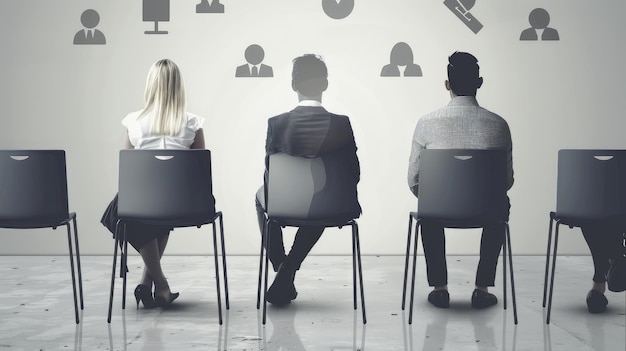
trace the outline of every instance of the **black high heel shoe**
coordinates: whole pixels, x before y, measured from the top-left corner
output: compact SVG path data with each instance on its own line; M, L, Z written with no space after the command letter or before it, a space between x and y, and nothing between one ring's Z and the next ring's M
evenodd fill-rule
M154 299L150 288L146 285L140 284L135 288L134 294L137 304L137 309L141 300L145 308L154 308L156 304Z
M155 299L155 306L163 308L169 306L174 300L178 298L180 294L178 292L176 293L170 293L169 298L170 299L167 299L161 296L155 296L154 301Z

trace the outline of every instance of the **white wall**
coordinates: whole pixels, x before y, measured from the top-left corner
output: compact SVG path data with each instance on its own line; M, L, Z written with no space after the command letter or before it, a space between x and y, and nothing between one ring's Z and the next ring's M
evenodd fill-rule
M223 0L225 14L195 14L196 0L171 0L171 21L159 25L168 35L144 35L153 25L142 22L142 2L138 0L4 0L0 2L0 149L65 149L67 153L70 206L78 215L82 254L110 254L112 238L99 223L101 213L116 191L118 150L124 145L124 129L119 123L126 113L142 108L144 77L151 63L166 56L180 64L186 83L189 110L208 119L205 125L206 145L213 151L214 186L218 209L223 211L229 254L257 254L259 241L253 198L262 178L266 118L293 108L297 101L290 87L291 59L303 53L321 53L329 68L330 85L323 102L330 111L351 116L363 171L359 194L364 213L359 221L364 254L401 254L404 250L408 212L417 206L405 183L412 131L419 117L447 103L449 97L443 86L447 56L457 49L477 55L485 82L478 95L479 103L509 120L514 144L515 185L510 192L512 239L515 254L544 254L549 213L555 206L557 151L562 148L625 148L623 135L626 125L621 100L626 79L623 63L626 2L615 0L588 1L576 0L479 0L471 11L485 26L477 35L469 30L439 1L389 0L385 1L357 0L353 13L340 21L325 16L319 0ZM26 231L0 230L0 254L50 254L67 252L63 231L40 230ZM380 78L381 67L388 63L391 47L402 40L410 45L424 77ZM255 42L265 48L265 62L274 68L274 78L234 78L235 67L244 63L244 49ZM560 41L519 41L521 31L529 27L528 14L536 7L544 7L551 15L550 26L559 30ZM168 252L174 254L201 254L211 252L209 229L177 230ZM106 36L107 45L73 45L74 34L81 29L80 14L91 7L101 15L98 27ZM313 252L320 254L349 253L349 233L330 229ZM477 254L479 232L465 232L448 236L449 254ZM589 253L577 230L562 240L561 253Z

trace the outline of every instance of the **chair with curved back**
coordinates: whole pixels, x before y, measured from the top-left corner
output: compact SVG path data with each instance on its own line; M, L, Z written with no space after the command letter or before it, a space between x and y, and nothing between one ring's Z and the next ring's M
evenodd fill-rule
M557 191L556 212L550 212L550 222L546 256L546 262L544 278L543 307L545 308L548 299L546 325L550 323L557 252L560 224L566 225L571 228L578 227L591 222L600 222L619 221L623 223L626 218L626 150L598 150L564 149L558 151ZM552 243L554 243L551 270L551 277L548 285L548 273L550 269L550 254ZM552 235L554 227L554 240Z
M505 150L427 149L420 153L418 212L410 212L405 260L402 305L402 311L405 307L408 273L412 238L413 236L413 259L409 319L408 323L412 324L416 265L417 244L419 235L419 229L423 221L440 223L446 228L480 228L490 224L503 223L505 227L505 238L502 251L503 265L504 310L507 308L506 266L507 250L510 270L514 323L518 323L515 293L508 212L504 210L503 199L506 199L506 183L507 175ZM411 231L415 220L415 232Z
M65 150L0 150L0 228L24 229L47 228L55 228L66 225L69 252L75 315L75 322L79 324L75 266L74 260L76 260L80 301L80 308L84 310L81 267L76 218L76 213L68 211L68 199ZM74 244L72 240L70 223L73 223L74 237ZM74 259L73 246L75 246L76 256Z
M219 266L218 255L222 255L225 301L226 309L229 309L229 300L222 212L215 210L215 202L212 191L211 155L210 150L121 150L119 169L118 215L119 219L116 230L108 314L107 322L111 322L112 307L118 246L122 248L121 254L120 273L123 279L122 308L125 309L126 291L126 273L127 243L125 232L126 223L137 223L163 225L175 228L195 226L199 228L206 224L211 224L213 231L213 243L219 322L223 324ZM219 218L220 226L221 253L218 249L216 222Z
M265 297L268 287L268 270L269 256L263 252L269 252L269 236L271 226L296 227L307 225L322 225L326 227L335 227L352 226L353 306L357 310L357 273L358 275L363 323L366 324L366 315L364 297L359 233L356 218L361 214L357 198L356 184L347 173L347 169L340 164L331 164L322 157L311 158L292 156L282 153L277 153L269 156L268 178L264 187L263 200L266 217L259 258L259 270L257 296L257 309L259 309L261 298L263 298L263 324L265 324L267 303Z

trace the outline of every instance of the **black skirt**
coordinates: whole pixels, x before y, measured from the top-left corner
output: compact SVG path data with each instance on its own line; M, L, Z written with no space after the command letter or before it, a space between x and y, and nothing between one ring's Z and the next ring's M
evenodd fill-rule
M137 251L151 240L160 238L169 234L172 228L167 226L136 223L126 223L126 238L129 244L134 247ZM102 216L101 222L112 234L115 239L115 235L116 225L119 218L117 214L118 200L118 195L116 195L107 207Z

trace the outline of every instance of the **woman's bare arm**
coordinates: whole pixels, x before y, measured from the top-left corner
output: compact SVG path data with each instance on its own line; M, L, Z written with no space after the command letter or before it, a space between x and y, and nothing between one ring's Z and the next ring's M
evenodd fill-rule
M201 128L197 130L194 141L190 147L190 149L205 149L205 142L204 140L203 129Z

